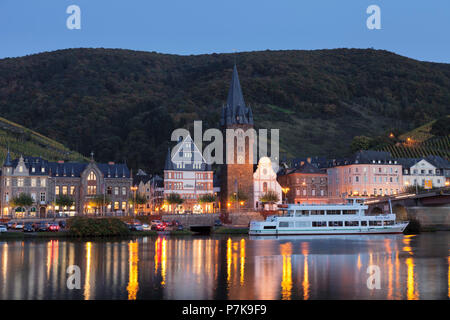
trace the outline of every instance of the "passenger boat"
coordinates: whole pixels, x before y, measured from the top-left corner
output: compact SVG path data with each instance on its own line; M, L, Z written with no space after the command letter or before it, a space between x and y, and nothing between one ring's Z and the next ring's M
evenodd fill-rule
M358 234L395 234L402 233L405 229L409 222L396 222L396 216L392 211L392 207L390 204L390 213L378 215L366 215L368 206L364 204L364 199L358 198L349 198L345 204L290 204L284 209L285 213L279 216L270 216L264 221L251 221L248 235L326 235L335 234L339 235Z

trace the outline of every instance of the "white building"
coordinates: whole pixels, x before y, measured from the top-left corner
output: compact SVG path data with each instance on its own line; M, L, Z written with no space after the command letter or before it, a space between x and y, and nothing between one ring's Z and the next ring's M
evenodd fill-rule
M405 187L418 185L427 189L435 188L444 187L446 179L442 172L427 160L423 158L422 159L407 158L397 160L402 164L403 176L403 182Z
M179 194L183 201L183 203L177 206L169 204L165 207L166 211L178 213L209 213L213 212L213 203L201 203L198 198L207 194L213 194L213 172L210 165L207 164L201 153L189 135L183 141L179 142L172 152L168 151L164 172L164 197L166 198L171 194Z
M277 204L281 204L282 198L282 190L280 185L277 180L277 175L273 168L270 158L266 157L262 157L258 163L257 170L253 173L254 193L255 208L260 209L262 205L260 199L263 195L269 191L273 191L279 195L279 201L275 204L271 205L272 208L267 208L268 205L266 205L266 209L275 209Z

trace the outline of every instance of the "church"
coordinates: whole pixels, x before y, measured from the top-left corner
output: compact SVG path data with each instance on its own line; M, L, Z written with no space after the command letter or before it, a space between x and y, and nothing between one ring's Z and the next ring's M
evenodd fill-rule
M224 138L227 137L225 145L225 162L222 166L221 171L221 191L220 204L221 208L234 209L238 208L247 210L262 209L260 198L266 192L271 191L275 192L279 197L278 204L282 201L281 187L277 181L276 174L272 168L271 160L267 157L260 158L257 171L253 172L257 157L256 148L253 148L257 138L255 135L253 114L251 108L245 104L236 65L234 65L232 77L226 104L222 109L222 114L220 123ZM228 139L227 133L227 129L233 129L237 134L232 140Z

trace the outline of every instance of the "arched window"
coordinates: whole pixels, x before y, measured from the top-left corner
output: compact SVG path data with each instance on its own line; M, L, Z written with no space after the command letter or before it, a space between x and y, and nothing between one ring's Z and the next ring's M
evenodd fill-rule
M91 171L88 176L88 181L96 181L96 176L94 172L92 171Z
M263 192L266 193L267 191L267 182L264 182L263 185Z

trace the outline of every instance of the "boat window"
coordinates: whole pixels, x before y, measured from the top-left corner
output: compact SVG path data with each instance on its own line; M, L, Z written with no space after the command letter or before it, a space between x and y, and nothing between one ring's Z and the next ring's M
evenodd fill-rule
M264 226L264 229L276 229L276 226Z
M328 210L327 213L327 215L340 215L340 212L342 211L338 210Z
M312 224L313 227L325 227L327 226L326 221L313 221Z
M288 210L287 212L287 216L291 216L290 217L294 216L294 210Z
M295 227L299 228L306 227L310 227L310 222L308 221L299 221L295 222Z
M314 215L324 215L325 213L325 211L323 210L311 210L311 213L309 214Z
M293 224L291 222L281 221L283 222L279 222L279 227L289 227Z
M369 221L369 226L380 226L382 225L382 221Z
M367 221L361 221L361 226L367 226Z
M395 223L395 222L391 220L387 221L384 221L384 225L387 226L396 224Z
M343 221L329 221L328 224L329 227L342 227L343 225Z
M296 212L296 216L307 216L309 214L309 210L297 210Z
M343 210L343 214L356 214L357 212L357 210Z
M359 226L359 222L357 221L345 221L345 226Z

